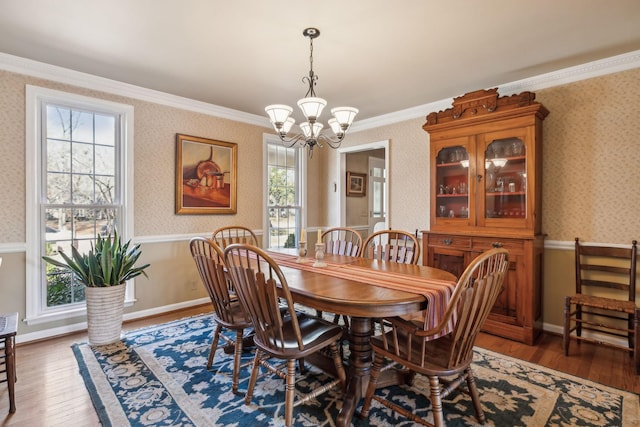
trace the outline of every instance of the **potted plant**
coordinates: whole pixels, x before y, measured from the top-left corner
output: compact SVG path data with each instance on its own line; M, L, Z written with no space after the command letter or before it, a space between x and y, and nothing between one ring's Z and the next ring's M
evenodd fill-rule
M98 235L94 248L93 243L88 253L80 253L73 245L71 257L60 250L62 261L44 255L43 260L71 273L78 282L85 284L85 295L87 311L88 336L90 345L103 345L112 343L120 339L124 307L124 298L126 287L126 281L142 274L147 277L145 270L150 264L138 267L134 266L141 254L140 245L131 246L131 240L123 244L116 230L113 237L109 234L106 238Z

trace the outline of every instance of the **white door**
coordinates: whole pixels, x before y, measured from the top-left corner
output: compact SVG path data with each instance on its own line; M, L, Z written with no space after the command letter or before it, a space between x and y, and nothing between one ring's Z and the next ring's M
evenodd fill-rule
M374 228L377 223L383 223L377 227L383 227L386 220L386 212L387 210L385 192L386 171L385 164L385 160L380 158L369 157L369 182L368 189L369 211L369 234L374 233Z

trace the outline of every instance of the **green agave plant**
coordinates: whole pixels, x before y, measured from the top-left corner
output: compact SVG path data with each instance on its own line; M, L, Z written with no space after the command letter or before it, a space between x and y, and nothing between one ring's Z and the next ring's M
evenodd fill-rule
M72 256L70 257L61 250L60 254L64 260L63 262L44 255L42 259L53 265L64 269L73 274L77 280L89 287L106 287L118 285L141 274L148 278L145 269L151 265L147 264L135 268L135 264L142 253L138 244L130 248L131 240L123 244L115 231L113 238L109 235L105 238L99 235L95 244L88 253L82 254L72 245Z

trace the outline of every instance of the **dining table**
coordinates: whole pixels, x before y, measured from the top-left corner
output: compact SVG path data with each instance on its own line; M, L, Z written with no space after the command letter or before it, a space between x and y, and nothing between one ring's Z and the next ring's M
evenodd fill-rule
M268 253L279 265L285 276L294 302L313 309L349 317L348 336L349 356L347 383L344 393L343 404L336 421L337 426L349 426L361 399L366 392L373 356L370 338L373 332L372 319L396 316L417 315L428 316L431 322L437 322L446 309L446 304L456 284L456 276L443 270L425 266L382 261L350 256L326 254L323 260L324 266L318 266L314 257L300 257L291 252L272 251Z

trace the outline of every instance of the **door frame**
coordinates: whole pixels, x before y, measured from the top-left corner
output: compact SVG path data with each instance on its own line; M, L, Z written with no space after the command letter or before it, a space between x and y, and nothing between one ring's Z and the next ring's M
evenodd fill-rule
M390 176L389 153L389 139L380 141L345 147L341 147L337 149L339 160L338 177L336 177L336 181L340 190L340 196L338 201L340 216L340 226L346 226L346 154L350 153L380 149L384 149L384 158L387 177L384 190L385 206L387 206L387 214L385 218L385 228L388 228L390 207L389 204L389 184Z

